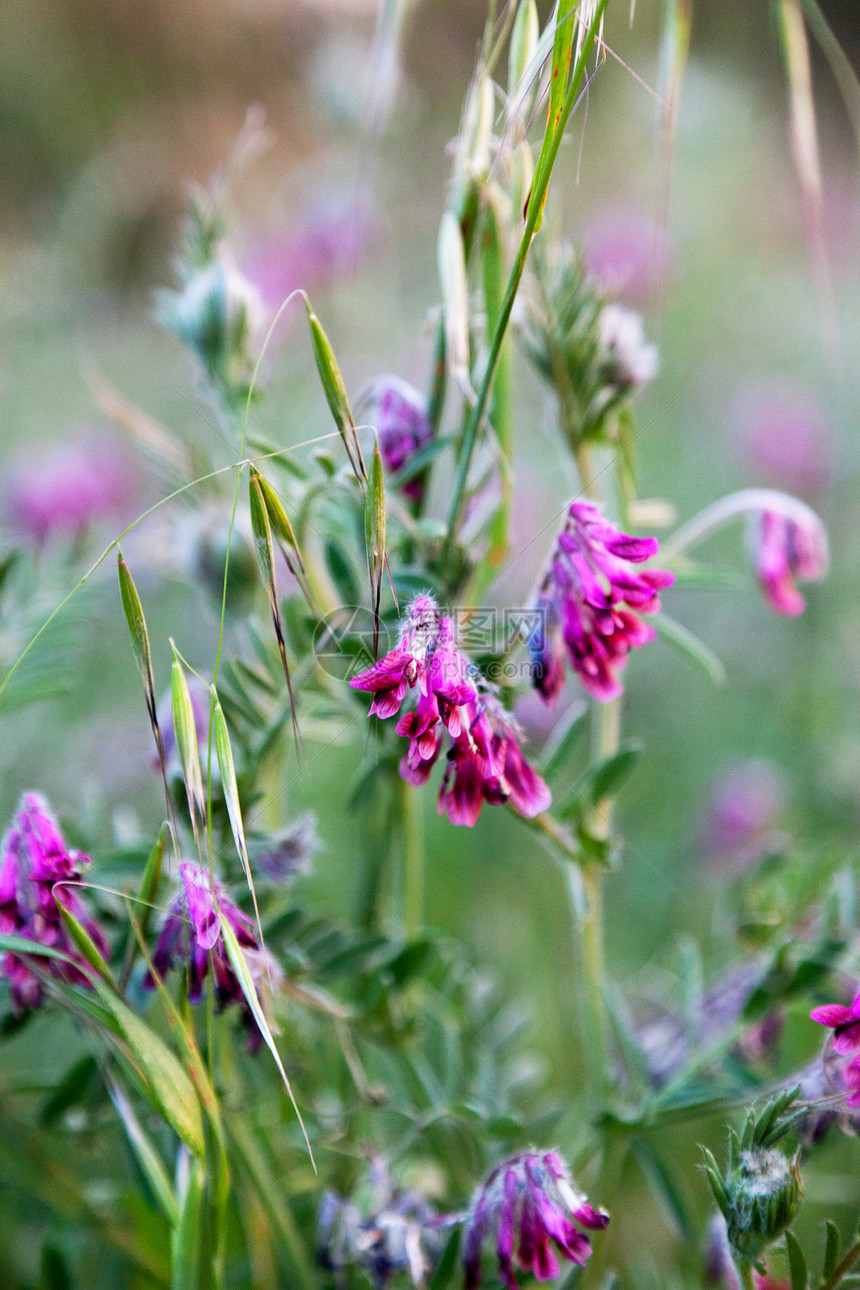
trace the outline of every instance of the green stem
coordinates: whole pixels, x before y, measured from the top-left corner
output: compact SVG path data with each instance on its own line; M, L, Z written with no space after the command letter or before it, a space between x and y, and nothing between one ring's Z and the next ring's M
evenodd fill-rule
M742 1285L743 1290L755 1290L755 1285L752 1265L746 1260L741 1260L738 1264L738 1270Z
M490 345L483 380L465 429L452 498L442 559L444 567L448 568L464 499L466 482L472 457L488 402L510 317L524 271L531 243L541 220L548 186L569 117L577 100L586 67L608 0L599 0L574 67L557 124L550 123L537 166L529 198L525 226L515 257L505 294Z
M404 928L408 940L416 940L423 927L424 878L424 860L423 831L419 798L413 786L400 779L401 806L404 842Z
M821 1290L834 1290L841 1282L860 1257L860 1242L857 1242L847 1253L828 1280L823 1285Z

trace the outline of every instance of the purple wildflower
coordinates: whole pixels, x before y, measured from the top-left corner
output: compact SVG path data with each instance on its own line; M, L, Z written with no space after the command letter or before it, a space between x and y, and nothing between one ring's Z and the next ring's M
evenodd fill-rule
M117 513L130 501L133 483L128 460L107 435L92 433L75 442L54 445L40 454L29 456L13 470L6 492L10 517L14 526L39 544L56 533L76 534L94 522Z
M520 813L529 818L548 808L552 797L543 779L525 762L511 721L455 642L453 620L441 615L431 596L418 596L413 604L397 647L377 663L350 681L353 687L375 693L370 712L386 719L398 712L410 688L417 690L417 705L402 715L395 730L410 741L400 767L401 777L417 786L426 782L439 755L446 731L450 741L446 768L439 794L439 809L456 825L475 826L483 804L508 802Z
M184 963L188 974L188 998L194 1004L201 999L206 978L211 969L219 1011L235 1003L242 1007L249 1051L256 1052L262 1044L262 1037L229 958L221 931L221 915L229 923L243 952L258 991L265 976L279 975L277 964L258 944L252 920L234 904L218 881L212 878L208 870L195 862L184 861L179 864L181 889L166 915L152 958L153 971L163 978L172 968ZM149 972L142 983L146 989L156 988L153 975Z
M742 870L782 844L784 839L776 827L783 803L783 783L776 769L768 761L753 759L736 765L726 770L715 780L700 834L700 840L709 860L718 867Z
M366 1270L377 1290L383 1290L398 1272L406 1272L415 1286L423 1286L439 1254L441 1243L436 1212L419 1192L397 1188L386 1162L378 1157L370 1161L367 1179L360 1184L357 1193L362 1204L329 1191L324 1194L318 1214L318 1259L327 1268L339 1272L352 1266Z
M813 1010L810 1015L811 1019L821 1025L833 1030L832 1048L836 1054L843 1055L860 1054L860 992L858 992L850 1005L830 1004L821 1006Z
M587 1229L603 1230L610 1219L606 1211L594 1209L574 1187L566 1166L556 1152L527 1151L513 1157L496 1167L476 1192L467 1217L463 1248L467 1290L476 1290L482 1283L482 1253L488 1237L494 1235L500 1278L509 1290L518 1290L515 1268L532 1275L539 1281L552 1280L559 1275L558 1251L564 1259L581 1266L591 1254L590 1240L575 1224Z
M832 472L830 428L825 410L809 390L789 382L773 382L745 388L738 399L733 415L737 445L746 465L764 484L806 496L815 496L824 491Z
M797 518L775 510L763 509L752 526L750 536L753 562L757 578L771 610L781 615L796 616L803 612L806 601L795 585L795 580L810 581L824 577L828 562L827 537L823 526L814 512L797 502Z
M399 472L431 441L432 431L427 415L426 399L409 384L394 375L376 378L363 392L360 405L367 410L363 414L377 429L381 454L386 468L392 475ZM425 482L420 472L402 484L402 493L413 502L420 502L424 490Z
M605 213L587 229L584 242L583 257L588 274L600 292L636 301L646 296L654 275L654 260L655 242L654 229L647 219L631 210L617 209Z
M536 601L542 623L532 637L530 649L534 670L534 685L547 703L555 703L564 681L564 654L587 692L602 702L619 696L623 688L617 674L626 667L628 652L654 639L655 631L637 615L659 610L659 591L673 584L674 574L654 568L637 571L631 566L646 561L658 552L658 539L629 537L612 526L592 503L573 501Z
M85 966L70 937L61 918L60 905L84 926L102 954L107 955L107 944L101 931L88 912L76 889L80 886L84 867L90 863L90 858L81 852L68 849L47 801L37 792L26 792L0 848L0 932L21 936L38 944L56 949ZM8 951L0 964L0 973L9 979L14 1011L37 1007L44 999L41 979L26 960ZM84 971L60 960L44 958L39 960L42 970L62 981L89 986L90 982Z

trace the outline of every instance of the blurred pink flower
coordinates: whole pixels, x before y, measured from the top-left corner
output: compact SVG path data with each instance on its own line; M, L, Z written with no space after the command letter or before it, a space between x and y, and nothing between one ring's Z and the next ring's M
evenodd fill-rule
M750 529L750 545L754 571L769 607L777 614L796 617L805 609L806 601L797 588L796 581L817 581L827 572L828 552L826 532L817 516L811 511L795 519L777 511L764 509Z
M13 467L5 490L7 511L12 525L38 543L56 533L75 533L98 521L122 512L132 499L135 489L135 476L128 458L113 439L94 431L74 441L41 448L19 459Z
M262 238L248 250L243 258L243 271L258 290L267 306L275 310L292 291L301 288L311 294L331 287L354 272L376 237L377 220L368 202L351 194L338 193L309 202L301 216L286 233Z
M733 417L737 447L742 463L758 483L784 489L808 497L818 495L826 489L832 474L832 434L825 408L808 389L787 381L749 385L741 392L736 404Z
M654 276L655 231L652 222L639 213L630 209L616 208L605 213L591 224L584 235L583 256L587 271L599 291L624 298L628 302L641 303L648 293Z
M759 859L768 851L780 845L784 838L777 828L784 801L783 783L778 771L768 762L756 759L737 764L719 775L712 786L711 797L700 832L700 841L707 858L718 866L744 868Z

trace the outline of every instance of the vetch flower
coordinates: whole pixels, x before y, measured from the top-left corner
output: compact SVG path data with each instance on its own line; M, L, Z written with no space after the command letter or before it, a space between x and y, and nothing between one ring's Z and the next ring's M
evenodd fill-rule
M134 477L130 462L111 438L102 433L90 433L73 442L52 445L51 450L23 458L12 470L4 493L13 526L38 544L59 533L78 534L92 524L123 512L130 502L134 491Z
M387 471L394 475L398 473L432 440L432 430L428 419L426 399L408 383L395 376L382 376L370 383L361 394L358 401L363 416L377 429L381 454ZM420 472L403 483L401 490L406 497L415 502L420 501L424 490L425 482Z
M358 1188L358 1200L342 1197L330 1191L324 1194L317 1217L318 1238L317 1257L325 1267L338 1272L353 1265L362 1268L368 1273L378 1290L384 1290L392 1276L401 1271L406 1271L416 1287L424 1284L437 1259L441 1245L436 1212L420 1193L396 1187L385 1161L373 1159L366 1178Z
M402 715L395 730L410 742L400 766L401 777L416 786L426 782L441 750L446 731L450 739L447 763L439 794L439 808L454 824L472 826L477 822L483 803L509 803L521 814L529 818L548 808L552 797L545 783L524 759L512 721L456 643L452 619L441 615L433 598L424 594L414 600L396 648L366 671L351 679L352 686L375 694L370 713L386 718L398 712L410 689L416 691L416 704Z
M822 494L832 475L832 434L826 411L811 390L787 381L772 382L746 387L739 396L733 414L736 440L747 467L762 483L791 491L806 497Z
M517 1290L516 1269L534 1276L538 1281L554 1280L559 1274L558 1255L570 1262L583 1266L591 1253L590 1239L580 1228L602 1230L607 1226L610 1215L591 1206L573 1185L566 1165L555 1151L525 1151L499 1164L476 1191L467 1216L462 1250L467 1290L477 1290L483 1281L482 1256L485 1244L493 1240L500 1278L509 1290Z
M659 610L659 591L673 584L674 575L664 570L650 568L638 571L632 567L656 555L659 545L656 538L632 538L613 527L592 503L575 501L570 504L568 516L536 600L541 620L530 641L534 685L547 703L554 703L564 682L564 654L587 692L602 702L621 695L623 687L617 675L626 667L629 651L654 639L655 631L638 616Z
M822 578L827 570L828 558L826 533L818 517L810 510L807 516L795 518L774 510L764 509L750 530L751 556L756 575L769 606L778 614L796 616L803 612L806 601L795 585L795 580L812 581Z
M106 956L108 952L104 936L78 893L84 868L90 863L90 857L67 847L55 818L45 798L37 792L26 792L0 847L0 932L21 936L37 944L57 949L84 966L84 962L71 940L61 917L60 904L84 927L101 953ZM44 999L41 979L26 960L8 951L0 963L0 973L9 979L14 1011L37 1007ZM61 960L43 958L38 960L41 970L63 981L89 986L90 981L85 972Z
M838 1054L843 1055L860 1054L860 992L858 992L850 1005L830 1004L815 1008L810 1014L811 1019L817 1023L833 1030L832 1048Z
M262 1037L228 955L221 931L220 914L227 920L243 953L259 994L266 979L277 979L281 973L274 959L259 946L252 920L235 905L218 881L212 878L208 870L195 862L184 861L179 864L181 889L165 917L152 959L153 970L162 978L173 968L183 965L187 971L189 1000L194 1004L201 999L205 980L211 971L219 1011L236 1002L242 1009L249 1051L256 1052L262 1044ZM143 980L144 989L155 989L155 981L149 972Z

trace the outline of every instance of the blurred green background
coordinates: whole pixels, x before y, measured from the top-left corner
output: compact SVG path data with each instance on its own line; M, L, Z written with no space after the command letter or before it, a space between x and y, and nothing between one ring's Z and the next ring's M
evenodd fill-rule
M348 253L317 253L308 285L353 389L383 371L424 385L430 365L438 219L444 209L449 155L485 14L479 0L420 0L408 9L394 109L374 139L362 131L377 5L368 0L29 0L0 9L0 413L4 478L41 452L107 424L90 390L94 370L189 445L194 460L229 461L229 452L194 393L186 354L150 320L154 287L168 282L188 184L206 181L228 154L252 102L264 105L271 145L245 168L234 192L239 260L294 240L327 219L343 251L336 212L361 210L362 235ZM817 431L804 493L829 525L832 574L810 592L802 620L771 617L755 590L735 528L714 541L702 558L738 570L737 589L669 591L665 608L704 638L724 660L729 680L721 689L660 643L638 653L628 671L626 730L648 748L618 807L624 862L608 883L609 961L633 996L676 970L676 936L695 932L712 972L730 955L720 916L725 875L705 855L702 823L718 777L754 758L770 763L782 792L773 823L809 858L854 855L860 795L857 424L860 407L860 202L853 130L826 62L812 49L836 335L827 340L791 157L785 86L769 6L712 0L697 5L672 165L665 289L642 300L648 337L660 343L661 372L637 403L642 497L666 499L682 520L725 492L753 484L784 485L777 430L776 466L757 455L749 400L763 388L815 408ZM149 733L109 562L74 600L44 644L71 665L68 695L5 717L0 752L0 818L7 818L23 788L42 788L65 817L83 816L94 838L156 830L163 804L150 764ZM558 1091L576 1079L568 915L560 875L529 832L507 814L486 810L475 831L453 830L424 789L429 921L462 936L531 1010L534 1037ZM574 124L558 173L554 215L571 239L594 245L612 224L659 228L662 197L659 110L652 94L618 62L609 58ZM577 487L554 433L552 405L523 361L518 364L515 552L495 599L524 604L555 534L547 524ZM126 548L147 607L161 683L167 684L168 635L202 671L211 668L218 631L210 597L190 586L178 554L185 510L180 502L145 521ZM326 846L302 897L330 912L347 910L357 851L346 786L366 744L359 726L336 749L309 746L309 774L288 771L273 812L286 819L311 806ZM330 429L304 332L287 320L268 369L258 425L279 444L298 443ZM607 42L649 87L657 84L660 4L639 0L631 30L625 4L611 5ZM79 546L63 539L40 552L39 569L58 600L115 532L110 523ZM821 5L852 59L860 52L855 3ZM166 492L165 480L139 456L131 515ZM527 701L520 716L536 738L549 729ZM6 493L0 527L17 537Z

